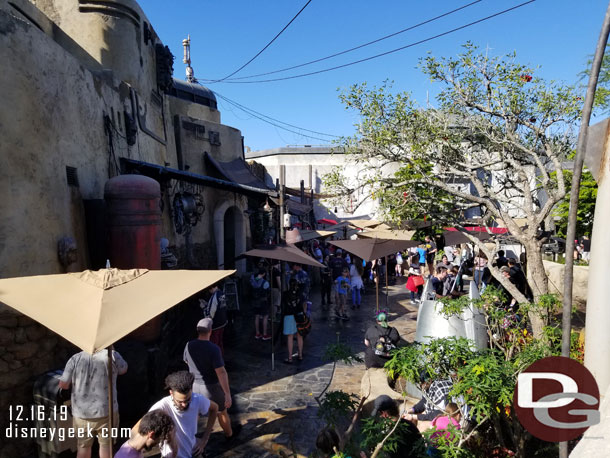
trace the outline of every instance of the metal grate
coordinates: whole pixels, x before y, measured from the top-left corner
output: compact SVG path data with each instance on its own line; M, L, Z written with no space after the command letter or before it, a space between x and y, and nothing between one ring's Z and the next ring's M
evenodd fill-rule
M68 166L66 166L66 172L67 182L69 186L79 187L78 175L77 174L77 168Z

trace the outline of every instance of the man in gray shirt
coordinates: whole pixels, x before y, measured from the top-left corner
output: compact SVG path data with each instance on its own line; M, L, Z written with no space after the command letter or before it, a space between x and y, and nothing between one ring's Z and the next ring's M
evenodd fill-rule
M112 440L110 433L111 427L118 425L118 406L116 388L116 377L127 372L127 364L118 352L112 351L113 375L112 387L114 403L113 408L115 425L108 425L108 373L107 369L108 357L108 350L102 350L92 355L83 351L72 356L68 361L59 382L59 389L72 389L71 398L74 428L81 428L85 432L84 437L78 436L77 442L78 446L77 458L90 458L92 446L96 435L99 439L99 458L112 458ZM87 432L91 430L91 436Z

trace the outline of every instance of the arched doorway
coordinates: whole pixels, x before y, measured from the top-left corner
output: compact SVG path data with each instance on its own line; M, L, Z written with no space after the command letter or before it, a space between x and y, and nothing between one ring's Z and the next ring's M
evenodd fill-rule
M236 253L236 207L231 207L225 212L224 219L224 226L223 230L224 234L224 269L235 269L235 256L240 253Z
M243 209L234 203L225 201L218 206L214 212L214 229L217 253L218 269L238 269L241 273L245 268L245 261L241 260L236 262L234 258L246 250L246 228L247 220L243 215Z

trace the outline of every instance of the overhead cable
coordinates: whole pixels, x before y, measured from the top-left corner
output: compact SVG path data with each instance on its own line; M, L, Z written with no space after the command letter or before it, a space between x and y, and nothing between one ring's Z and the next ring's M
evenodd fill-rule
M276 127L284 130L304 137L309 138L315 139L327 143L332 140L317 137L287 128L275 122L270 121L264 117L253 110L248 109L239 104L238 104L215 92L213 93L226 102L243 111L251 116ZM301 128L297 126L293 126L287 123L281 121L277 121L277 122L294 127L294 128L310 132L316 132ZM324 135L331 135L329 134L321 134ZM272 119L274 118L266 117Z
M221 82L227 79L236 74L248 65L253 61L261 54L281 35L291 24L301 13L311 2L313 0L308 0L307 2L301 9L288 23L280 32L276 34L274 38L253 57L247 62L230 74L219 80L213 81L214 82Z
M328 56L317 59L297 65L263 73L229 79L230 81L234 81L269 75L278 73L302 67L327 60L365 47L382 41L412 30L435 21L464 9L481 2L482 0L476 0L472 2L424 21L409 27L385 36L374 40ZM228 78L221 80L216 80L206 79L202 81L210 82L223 81Z
M259 115L263 117L282 124L301 130L320 135L336 138L340 138L340 136L325 133L308 129L303 128L274 118L263 114L245 106L222 95L214 91L212 91L215 95L230 103L240 109L247 112L251 112Z
M469 23L452 29L398 48L355 61L321 70L286 77L249 81L222 81L228 84L244 84L263 83L287 80L305 77L323 73L347 67L368 61L394 53L450 34L464 29L517 9L535 2L537 0L528 0L528 1Z

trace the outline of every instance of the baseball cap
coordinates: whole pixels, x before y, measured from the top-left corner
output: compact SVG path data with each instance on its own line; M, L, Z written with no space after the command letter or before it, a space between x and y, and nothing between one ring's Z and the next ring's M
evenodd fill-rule
M385 312L382 312L377 315L376 319L382 327L386 328L388 327L387 316Z
M213 320L210 318L205 318L200 320L197 324L197 331L206 333L211 331L212 329Z
M392 412L392 411L396 410L396 403L390 396L386 395L381 395L376 398L374 402L374 406L373 410L371 414L373 416L377 416L381 412L388 411Z
M342 249L338 248L336 251L337 254L341 254L342 253Z

